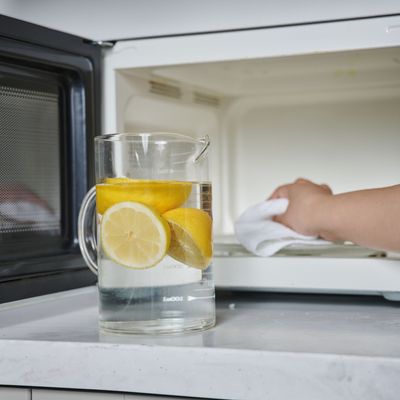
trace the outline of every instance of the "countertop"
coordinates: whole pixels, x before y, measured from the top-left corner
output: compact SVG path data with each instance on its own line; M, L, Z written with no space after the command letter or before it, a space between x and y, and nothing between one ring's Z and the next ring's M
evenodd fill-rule
M205 332L162 337L122 336L99 333L97 325L97 292L95 286L7 304L0 305L0 385L98 390L200 397L219 399L324 399L398 399L400 391L400 304L379 298L364 297L217 292L217 326Z

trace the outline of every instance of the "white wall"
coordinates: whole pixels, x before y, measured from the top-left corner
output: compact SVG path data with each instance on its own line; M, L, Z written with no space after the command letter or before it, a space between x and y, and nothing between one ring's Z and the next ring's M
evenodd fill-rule
M0 14L6 15L95 40L102 40L195 32L243 28L328 20L400 13L400 2L396 0L340 0L336 1L328 0L212 0L46 0L0 0Z

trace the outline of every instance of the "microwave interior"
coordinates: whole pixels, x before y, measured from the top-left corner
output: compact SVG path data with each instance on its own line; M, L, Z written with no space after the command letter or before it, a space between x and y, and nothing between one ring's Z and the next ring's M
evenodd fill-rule
M218 255L218 243L234 246L240 254L234 235L234 221L247 207L264 199L279 185L304 177L316 182L329 184L335 193L398 184L400 167L400 48L380 48L374 49L268 58L142 68L124 68L116 71L117 131L170 131L201 137L208 133L211 139L211 171L213 190L214 233ZM350 256L344 245L336 249L336 256ZM354 255L371 255L371 251L363 253L353 245Z

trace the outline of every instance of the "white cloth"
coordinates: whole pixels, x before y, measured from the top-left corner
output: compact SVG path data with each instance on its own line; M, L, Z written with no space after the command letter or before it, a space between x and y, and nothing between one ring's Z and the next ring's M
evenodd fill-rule
M283 198L271 200L261 202L250 207L242 213L235 223L235 234L239 242L249 251L259 256L265 257L270 256L287 246L295 244L318 245L325 245L331 243L313 236L306 236L298 233L280 223L273 221L271 217L284 213L288 206L288 200Z

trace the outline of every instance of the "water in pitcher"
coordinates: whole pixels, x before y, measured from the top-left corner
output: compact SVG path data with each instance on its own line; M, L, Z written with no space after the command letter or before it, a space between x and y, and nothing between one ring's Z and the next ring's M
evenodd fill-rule
M150 181L112 178L96 186L97 196L98 235L100 248L98 261L99 269L100 323L101 328L109 331L145 333L161 333L204 328L214 325L214 287L211 274L212 242L211 183L205 182Z

